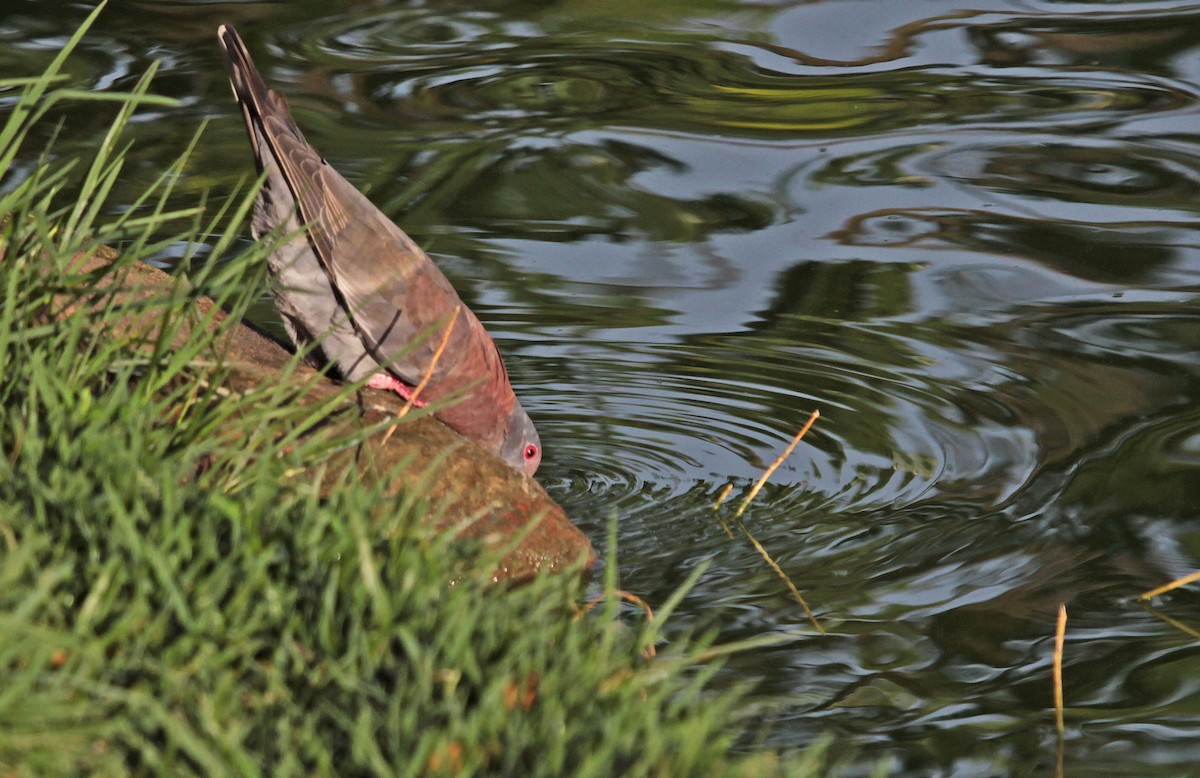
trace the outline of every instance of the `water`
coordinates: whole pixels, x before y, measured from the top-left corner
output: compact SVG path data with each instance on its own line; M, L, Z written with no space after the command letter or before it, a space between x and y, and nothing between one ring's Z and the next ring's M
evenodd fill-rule
M145 115L127 177L130 196L177 155L202 118L211 120L180 197L228 193L252 165L219 59L214 27L234 22L272 83L285 91L310 141L432 252L500 342L516 387L547 444L540 479L598 544L618 517L621 584L657 605L700 563L710 566L673 618L674 633L717 628L723 641L779 633L786 642L733 657L719 681L752 684L767 744L787 749L830 731L857 775L885 757L899 776L1044 776L1054 763L1049 661L1057 605L1070 612L1066 651L1067 773L1077 776L1200 774L1200 652L1195 641L1137 602L1135 594L1200 566L1200 219L1200 5L1181 2L709 2L393 3L327 0L284 3L116 2L104 15L72 71L90 85L127 88L152 58L164 61L157 90L185 98L182 108ZM803 591L830 633L820 638L749 542L725 537L709 506L730 481L737 499L816 408L822 418L749 509L746 524ZM85 13L79 3L0 2L0 70L33 73ZM86 151L107 120L91 107L70 115L59 148ZM1161 613L1197 628L1195 589L1159 601Z

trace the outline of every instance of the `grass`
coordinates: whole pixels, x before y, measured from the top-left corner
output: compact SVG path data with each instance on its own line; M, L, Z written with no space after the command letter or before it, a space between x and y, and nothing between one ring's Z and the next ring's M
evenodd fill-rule
M43 76L0 82L0 94L14 106L0 134L0 214L4 214L0 322L0 776L107 775L725 775L818 774L824 770L820 746L803 754L738 753L749 726L739 691L713 689L714 658L737 648L697 641L662 645L653 661L644 656L680 595L662 605L654 623L630 616L619 606L615 561L609 565L604 603L582 618L572 618L585 586L575 576L544 577L518 589L489 586L476 550L422 528L423 499L391 498L349 477L328 497L290 474L348 443L321 436L319 413L297 408L279 386L236 396L221 390L222 366L202 334L170 349L171 323L196 315L189 303L201 288L237 315L261 289L262 246L237 254L231 249L250 202L242 196L214 213L205 205L169 210L174 184L183 175L189 149L130 207L115 209L106 197L123 169L128 118L139 105L166 102L148 92L153 69L126 95L84 93L62 83L59 69L102 8L101 4ZM69 273L71 259L117 242L124 252L111 274L168 246L192 245L223 231L205 262L185 260L173 293L138 304L159 311L169 326L151 340L98 335L121 310L54 310L59 300L93 292L99 278ZM115 118L91 165L71 167L48 152L28 179L9 180L12 161L29 158L25 137L57 102L105 100Z
M814 410L807 421L793 438L791 442L772 464L767 467L742 500L734 514L733 519L751 544L767 564L786 584L793 597L802 608L810 622L821 635L826 634L824 628L792 580L751 532L742 519L746 509L757 495L770 477L787 458L820 416L819 410ZM720 507L733 489L732 481L720 492L713 506L713 510L721 526L729 538L733 539L733 533L729 524L720 514Z

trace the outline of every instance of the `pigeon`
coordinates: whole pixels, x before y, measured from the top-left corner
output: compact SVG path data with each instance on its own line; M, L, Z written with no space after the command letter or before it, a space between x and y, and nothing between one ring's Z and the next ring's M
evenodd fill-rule
M449 397L452 403L434 414L436 418L531 477L541 462L541 442L535 427L515 395L499 350L479 320L464 304L448 280L417 244L340 174L305 139L280 92L269 90L233 26L221 25L217 32L236 101L242 111L259 174L265 174L250 224L254 238L282 238L267 261L274 297L292 341L300 348L313 347L316 357L350 382L368 378L367 386L392 390L406 398L428 374L420 399L435 403ZM439 360L434 353L445 337L445 349Z

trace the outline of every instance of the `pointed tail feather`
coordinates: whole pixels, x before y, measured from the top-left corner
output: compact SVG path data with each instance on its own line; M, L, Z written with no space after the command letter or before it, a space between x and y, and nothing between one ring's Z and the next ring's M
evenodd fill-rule
M242 110L249 129L254 134L254 124L262 125L267 116L274 121L276 131L282 128L303 142L303 135L292 117L286 101L280 93L269 89L253 61L244 43L232 25L221 25L218 29L218 38L227 67L234 96Z

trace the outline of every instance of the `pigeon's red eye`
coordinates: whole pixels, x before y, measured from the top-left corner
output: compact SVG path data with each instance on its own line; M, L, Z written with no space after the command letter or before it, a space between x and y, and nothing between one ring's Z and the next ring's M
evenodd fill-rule
M538 455L538 446L530 444L526 447L524 451L524 455L527 460L532 459Z

